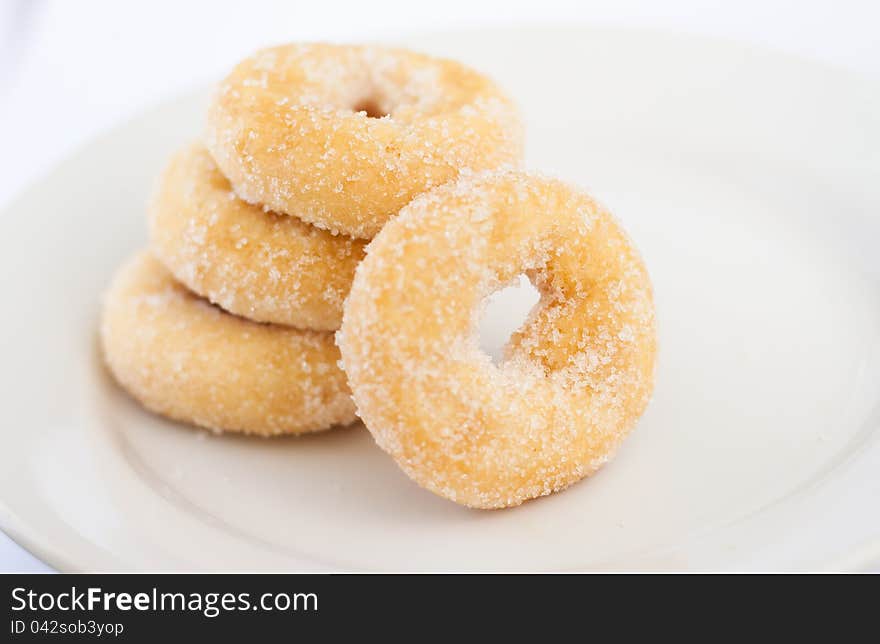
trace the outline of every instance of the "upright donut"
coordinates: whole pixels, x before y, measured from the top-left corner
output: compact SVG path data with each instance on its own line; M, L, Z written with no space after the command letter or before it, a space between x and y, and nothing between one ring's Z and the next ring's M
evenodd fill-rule
M222 83L209 108L205 141L217 164L243 199L294 216L331 231L368 239L375 235L386 221L419 193L455 178L464 170L480 171L521 162L523 126L514 103L488 78L457 62L384 46L285 45L261 51L240 63Z
M589 196L558 181L514 172L483 175L440 187L414 200L375 237L357 271L337 339L360 416L377 441L417 483L448 499L477 508L504 508L562 489L595 471L606 462L643 412L652 392L656 346L654 310L650 280L639 254L609 212ZM479 347L477 336L481 301L524 271L541 293L541 300L507 346L505 360L497 367Z
M120 269L106 294L101 323L101 342L106 361L118 382L148 409L171 418L211 429L262 435L299 434L354 422L355 416L344 374L337 366L339 354L331 333L299 330L277 325L260 324L229 314L192 294L174 280L169 272L147 252L140 252Z
M193 291L231 312L253 320L318 330L337 330L341 322L343 301L349 290L356 266L364 256L365 241L328 233L296 218L277 214L238 199L206 150L200 145L191 145L178 152L167 166L149 210L151 249L176 278Z

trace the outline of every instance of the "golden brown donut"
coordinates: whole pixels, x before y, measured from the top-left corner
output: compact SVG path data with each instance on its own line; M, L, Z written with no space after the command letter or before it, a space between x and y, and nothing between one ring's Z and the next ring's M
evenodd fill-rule
M437 188L411 202L371 241L366 259L358 267L337 339L360 416L377 441L417 483L441 496L477 509L508 507L564 488L595 471L608 460L645 409L652 391L656 347L654 310L650 280L638 252L608 211L586 194L559 181L516 172L484 174ZM497 367L479 347L477 333L481 301L524 271L542 294L540 302L508 344L504 361Z
M356 266L364 255L364 241L331 234L292 217L269 212L236 198L229 184L202 145L190 145L175 155L164 172L149 211L151 248L156 257L188 288L230 312L255 320L318 330L336 330L341 323L342 303L349 290Z
M354 409L343 372L337 366L339 354L331 333L299 330L284 326L255 323L223 311L186 290L148 252L138 253L118 271L105 298L100 335L105 359L118 382L145 407L161 415L211 429L263 435L296 434L320 430L355 421Z
M205 143L241 198L305 220L325 229L368 239L417 194L455 178L460 172L484 170L521 162L523 125L512 101L489 79L462 64L400 49L375 46L345 46L325 44L291 45L265 49L240 63L222 83L209 109Z

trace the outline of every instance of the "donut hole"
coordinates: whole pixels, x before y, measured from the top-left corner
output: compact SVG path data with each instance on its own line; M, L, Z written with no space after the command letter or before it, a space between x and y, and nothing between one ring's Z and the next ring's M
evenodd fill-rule
M481 350L489 355L495 365L500 365L503 361L504 348L507 344L512 334L524 324L533 308L540 300L540 294L525 275L520 275L511 284L488 295L484 302L482 313L479 319L478 330L479 345Z
M368 118L374 118L379 119L387 116L390 114L380 105L379 101L372 97L368 97L356 102L352 109L357 113L364 112Z

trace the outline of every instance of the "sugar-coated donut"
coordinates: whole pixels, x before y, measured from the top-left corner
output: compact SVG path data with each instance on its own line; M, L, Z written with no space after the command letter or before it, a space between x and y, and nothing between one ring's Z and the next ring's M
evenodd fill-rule
M478 171L519 163L522 155L522 124L515 105L491 80L460 63L388 47L311 44L267 48L240 63L221 84L208 111L205 143L241 198L302 219L328 230L368 239L417 194L455 178L463 169Z
M359 414L377 441L417 483L442 496L468 506L484 508L506 507L568 487L605 463L645 409L652 391L656 345L654 310L650 280L638 252L607 210L586 194L558 181L511 171L467 178L420 196L392 219L367 248L367 257L358 267L337 338ZM497 367L480 348L477 337L481 301L524 271L541 293L541 300L508 344L503 362Z
M118 271L106 296L101 324L101 341L106 361L118 382L148 409L174 419L216 430L233 431L263 435L296 434L320 430L355 421L354 408L343 372L338 367L339 354L331 332L301 331L289 327L252 322L223 311L184 289L150 253L140 252Z
M228 311L254 320L319 330L336 330L341 322L343 301L349 290L356 266L364 255L364 241L331 234L292 217L266 212L235 197L228 182L202 145L192 145L174 155L164 173L149 211L152 252L185 286Z

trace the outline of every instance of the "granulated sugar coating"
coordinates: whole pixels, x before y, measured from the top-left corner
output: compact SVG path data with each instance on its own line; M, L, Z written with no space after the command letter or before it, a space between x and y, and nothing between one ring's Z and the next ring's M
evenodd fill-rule
M478 175L434 189L406 206L367 247L367 258L359 265L337 337L359 414L377 441L416 482L439 495L470 507L505 508L562 489L595 471L608 460L645 409L652 391L656 346L654 308L649 278L638 252L610 214L587 194L554 180L513 172ZM541 300L507 346L505 360L497 367L478 346L477 331L482 301L524 272L540 290Z
M219 431L235 431L263 435L296 434L320 430L355 421L354 407L342 372L338 366L339 354L331 333L298 330L287 327L252 322L222 311L184 289L148 252L140 252L120 269L106 295L101 325L101 339L106 361L119 383L149 409L167 417Z
M516 106L492 81L461 64L403 50L374 46L344 46L314 44L282 46L263 50L239 64L222 83L209 109L205 144L241 198L298 217L326 229L368 239L417 194L455 178L462 170L481 171L521 162L523 129Z
M276 323L317 330L336 330L341 322L343 301L349 290L356 266L364 256L365 241L331 234L287 215L278 215L238 199L206 150L201 145L191 145L175 155L164 173L149 212L152 251L184 285L228 311L256 321Z

